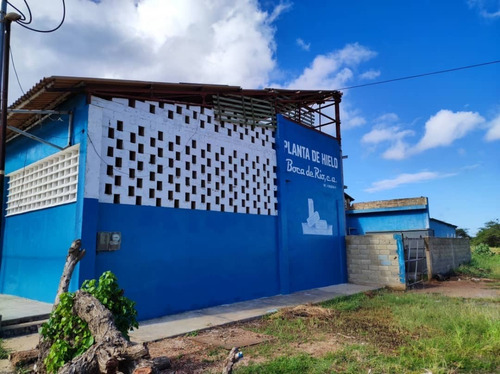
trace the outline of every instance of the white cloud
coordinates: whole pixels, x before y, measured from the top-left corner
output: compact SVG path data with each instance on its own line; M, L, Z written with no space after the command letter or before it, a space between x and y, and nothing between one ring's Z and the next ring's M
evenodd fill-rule
M340 112L341 126L343 130L346 130L361 126L366 124L366 119L362 115L359 109L353 108L349 103L344 100L340 106Z
M397 135L398 130L399 132L399 127L391 127L389 128L374 128L369 132L362 137L361 142L366 143L377 144L381 142L393 140Z
M28 90L43 77L60 75L174 82L193 82L237 85L247 88L276 87L310 89L337 89L354 79L358 66L376 56L376 52L357 43L350 44L326 54L316 56L300 75L285 80L286 72L281 72L276 62L275 20L292 7L291 2L283 1L266 13L255 0L226 0L208 1L188 0L109 0L97 2L89 0L74 0L67 3L66 21L62 27L54 33L42 34L29 31L14 23L12 33L12 48L18 73L24 90ZM62 13L60 0L47 0L30 4L34 15L33 28L49 29L58 24ZM363 125L367 121L357 108L353 108L344 97L341 107L342 128L347 129ZM10 76L10 103L21 95L14 74ZM279 76L283 84L270 83L270 78ZM310 44L298 39L303 48L308 49Z
M389 144L387 148L382 152L382 157L386 159L401 160L413 155L433 148L450 145L456 140L461 138L478 127L485 122L484 118L475 112L454 112L447 110L441 110L429 118L425 125L425 133L416 145L411 145L405 141L405 138L416 135L413 130L405 129L398 123L399 119L395 113L388 113L379 117L374 121L375 125L372 130L364 135L361 140L362 143L376 145L384 142ZM488 140L494 140L496 128L492 121L491 134L486 135Z
M477 164L467 165L462 167L461 170L465 171L474 170L482 166L480 163L475 163Z
M269 17L269 22L273 22L275 20L283 13L291 9L292 7L292 3L288 2L280 2L273 10Z
M381 143L388 143L388 148L382 153L382 157L386 159L404 159L409 146L404 139L415 134L413 130L403 129L398 123L400 118L394 113L387 113L380 116L375 120L375 126L361 138L361 143L372 145L377 145Z
M297 38L296 41L297 45L303 50L305 51L309 51L310 49L311 44L310 43L306 43L303 39L299 38Z
M500 140L500 113L497 117L492 120L489 124L489 128L486 134L485 138L487 141L491 141Z
M416 135L413 130L405 129L398 123L399 119L395 113L387 113L377 118L371 131L362 136L361 143L375 145L382 143L389 143L388 147L381 153L384 159L402 160L408 157L436 147L448 146L458 139L462 138L485 123L485 119L477 112L453 112L449 110L440 110L425 123L425 132L421 139L414 145L408 143L405 138ZM490 128L486 135L486 140L491 141L500 139L500 116L490 122Z
M386 190L393 189L398 187L402 185L418 183L436 179L450 177L456 175L452 173L448 174L441 174L437 172L424 171L412 174L407 173L401 174L396 177L392 179L387 179L379 181L373 182L371 186L364 191L371 193Z
M401 160L407 157L409 147L408 143L404 142L401 137L398 137L393 143L382 155L383 159ZM406 131L402 131L401 134L407 133L409 135L413 135L415 132L408 130Z
M479 15L485 18L490 19L496 19L500 18L500 2L497 0L469 0L468 3L470 8L478 11Z
M382 157L386 159L404 159L409 146L404 140L404 138L415 135L413 130L404 130L397 126L393 126L391 127L376 127L362 137L361 142L369 144L377 144L385 142L389 142L389 147L383 152Z
M357 43L346 45L343 49L337 50L325 55L318 55L308 67L304 69L303 73L297 78L286 84L287 88L318 89L338 89L345 85L345 83L354 77L354 73L352 69L356 67L361 63L369 60L376 56L375 52Z
M413 153L418 153L433 148L450 145L456 140L462 138L468 133L476 128L486 120L476 112L454 112L447 110L440 110L427 121L425 125L425 134L412 150Z
M360 79L369 80L374 79L380 76L381 74L382 73L378 70L374 70L372 69L360 74Z
M376 123L381 124L379 123L394 122L399 121L399 118L397 114L392 112L390 113L386 113L378 117L375 121Z
M25 29L16 24L12 26L12 47L17 69L25 91L44 76L61 75L104 77L143 80L199 82L241 85L248 88L261 87L268 84L270 74L276 68L274 30L272 22L291 6L287 3L281 3L270 12L264 12L255 0L225 0L201 2L197 0L107 0L96 3L88 0L75 0L67 3L66 21L60 29L50 34L40 34ZM34 18L33 27L44 29L54 27L61 19L61 0L47 0L42 2L30 2ZM12 73L11 78L11 100L15 100L20 94Z
M310 65L306 67L300 76L282 85L272 83L271 87L281 87L291 89L325 89L329 90L338 89L345 85L345 83L354 78L354 69L360 64L371 59L376 56L375 52L357 43L348 44L341 49L335 50L328 54L316 56ZM353 108L346 99L345 93L344 95L340 109L340 114L342 130L347 130L356 127L364 125L366 120L357 108ZM335 131L335 126L331 125L323 128L322 131L333 135ZM327 115L334 116L333 107L329 107L324 111Z

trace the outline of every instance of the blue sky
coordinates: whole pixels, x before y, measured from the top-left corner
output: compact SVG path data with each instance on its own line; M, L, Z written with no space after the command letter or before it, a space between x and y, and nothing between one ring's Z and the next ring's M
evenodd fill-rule
M67 0L67 18L62 28L51 34L34 33L14 24L12 28L12 48L17 73L24 92L44 76L67 75L165 81L233 84L248 88L276 87L314 89L334 89L492 61L500 60L500 2L496 0L346 1L194 0L105 0L98 2L87 0ZM468 229L473 233L487 221L500 216L500 63L487 66L378 85L345 90L342 105L343 151L348 157L343 164L347 191L357 202L419 196L429 196L431 216ZM62 14L61 0L49 0L42 2L29 1L33 14L32 27L49 28L57 24ZM21 90L11 69L10 102L21 96ZM11 1L23 11L23 1Z

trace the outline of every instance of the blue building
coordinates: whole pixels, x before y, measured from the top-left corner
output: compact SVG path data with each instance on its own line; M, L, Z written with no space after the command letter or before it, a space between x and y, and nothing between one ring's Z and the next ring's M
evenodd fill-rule
M349 235L360 235L386 233L403 233L406 238L433 236L442 237L455 237L456 226L430 217L428 200L425 196L417 198L410 198L358 203L352 203L348 206L346 211L347 223L347 231Z
M49 302L53 301L69 245L77 237L88 252L73 274L71 290L75 290L86 279L96 278L106 270L114 271L128 297L136 301L140 320L199 308L346 282L344 198L339 110L341 93L336 91L246 90L233 86L179 84L65 77L50 77L42 80L10 107L6 170L8 174L0 259L0 292ZM333 136L320 131L324 125L335 129ZM323 108L330 108L335 114L324 115Z

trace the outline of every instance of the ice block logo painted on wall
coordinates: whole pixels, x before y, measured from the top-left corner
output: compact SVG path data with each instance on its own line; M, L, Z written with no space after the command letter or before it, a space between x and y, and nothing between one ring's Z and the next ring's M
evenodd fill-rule
M313 199L309 198L307 199L308 205L308 216L306 222L302 222L302 229L304 235L322 235L333 236L332 225L325 220L320 218L319 212L315 210L314 205Z
M285 159L286 165L286 171L306 177L316 179L322 182L324 187L329 188L335 188L338 181L336 176L338 169L338 158L330 154L322 152L288 140L283 140L284 144Z

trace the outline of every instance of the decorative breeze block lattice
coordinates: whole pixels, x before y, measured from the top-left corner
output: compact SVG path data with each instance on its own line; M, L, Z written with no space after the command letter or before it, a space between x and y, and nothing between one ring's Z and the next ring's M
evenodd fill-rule
M9 180L7 202L7 216L55 206L75 202L77 198L79 158L80 145L78 144L9 174L8 173Z
M276 155L274 149L274 130L270 128L236 125L220 122L215 119L213 110L206 108L119 99L109 102L99 102L99 105L106 105L103 116L101 153L100 202L229 212L268 215L276 215Z

